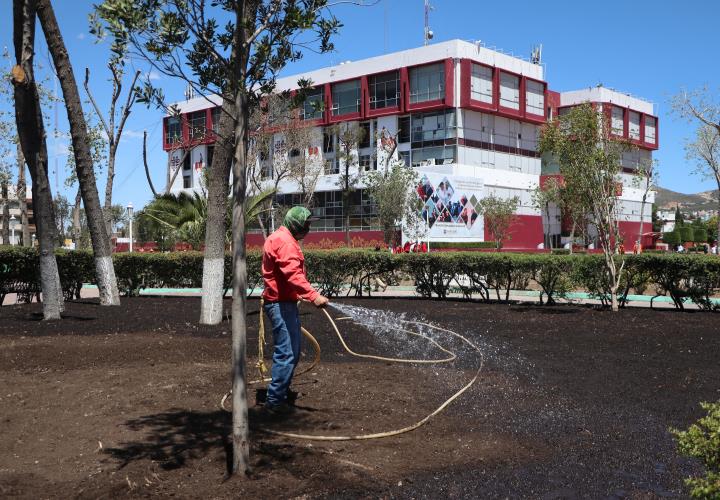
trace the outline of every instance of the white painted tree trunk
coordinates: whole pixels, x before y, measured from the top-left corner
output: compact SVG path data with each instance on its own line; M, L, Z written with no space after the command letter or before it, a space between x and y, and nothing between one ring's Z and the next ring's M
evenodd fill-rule
M98 286L100 302L101 305L120 305L120 299L116 281L112 259L110 256L96 256L95 260L96 276L98 280Z
M200 324L211 325L219 324L222 320L224 283L224 258L219 258L205 257L203 261L203 276L202 287L203 293L201 297L201 311Z

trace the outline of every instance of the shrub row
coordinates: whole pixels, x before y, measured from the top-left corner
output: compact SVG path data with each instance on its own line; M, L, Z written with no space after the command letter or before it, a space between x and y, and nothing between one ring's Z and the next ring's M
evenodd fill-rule
M308 277L327 296L350 294L359 295L370 294L375 277L388 284L409 280L421 296L445 298L452 292L458 292L467 298L508 300L511 290L539 289L541 303L550 303L574 290L584 290L604 304L609 304L609 283L602 255L577 254L573 255L494 253L471 252L446 252L423 254L391 254L385 251L341 249L329 251L306 250L305 254ZM676 308L682 309L687 299L707 310L718 309L711 297L720 290L720 258L712 255L642 254L626 256L619 294L620 305L625 305L629 292L670 296ZM147 254L125 253L113 255L119 289L127 295L136 295L142 288L198 288L202 286L202 254L197 252ZM19 248L0 249L0 300L9 292L32 294L39 292L38 257L34 250ZM77 297L83 282L94 282L94 265L90 252L64 252L57 253L60 276L66 298ZM248 288L261 286L260 262L261 258L259 251L249 251L247 255ZM225 262L225 288L231 285L232 256L227 254Z

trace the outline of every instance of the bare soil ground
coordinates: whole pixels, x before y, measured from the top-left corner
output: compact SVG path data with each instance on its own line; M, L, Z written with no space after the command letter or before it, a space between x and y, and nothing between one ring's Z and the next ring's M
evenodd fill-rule
M332 315L385 323L385 328L371 328L345 321L338 322L354 350L390 356L434 358L443 355L425 341L390 330L402 319L423 319L467 336L481 348L482 356L451 337L436 334L438 341L459 354L456 362L440 365L406 365L353 358L343 351L323 314L303 305L302 321L323 346L322 364L293 384L301 394L295 416L280 422L264 422L256 406L250 410L252 475L247 481L226 477L231 416L218 405L230 382L230 328L227 320L215 327L197 326L198 298L125 298L120 308L102 308L93 301L68 303L62 322L42 323L38 303L5 307L0 310L0 497L45 498L189 497L378 498L631 498L686 497L682 478L700 470L696 463L677 456L668 427L686 427L701 415L698 401L720 399L720 333L716 314L635 309L614 313L576 306L549 307L403 299L341 300ZM331 443L293 440L262 433L264 427L314 434L355 434L401 428L425 416L471 379L482 361L481 379L432 422L409 434L378 440ZM257 337L258 301L249 301L249 368L253 379Z

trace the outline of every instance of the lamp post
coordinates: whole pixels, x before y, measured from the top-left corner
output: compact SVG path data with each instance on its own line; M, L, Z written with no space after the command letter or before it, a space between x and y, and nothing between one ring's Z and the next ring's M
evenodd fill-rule
M9 226L11 230L11 245L15 246L16 245L15 234L15 228L18 222L16 217L12 214L9 220Z
M127 207L127 212L129 220L129 231L130 235L129 252L133 252L133 218L134 210L132 202L130 202Z

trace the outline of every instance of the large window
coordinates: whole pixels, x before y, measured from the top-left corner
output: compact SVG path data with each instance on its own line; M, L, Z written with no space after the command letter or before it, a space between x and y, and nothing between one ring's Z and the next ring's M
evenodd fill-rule
M355 80L351 81L338 83L332 85L332 116L344 115L351 113L356 113L360 112L361 96L360 80Z
M302 110L302 119L305 120L318 119L323 117L324 103L324 94L323 87L321 87L308 91L301 112Z
M519 101L520 95L519 91L520 77L512 74L501 72L500 77L500 105L506 108L518 110L520 109L520 105Z
M201 140L206 137L206 111L202 110L188 114L189 138L191 141L196 140Z
M360 136L358 142L358 148L369 148L371 144L371 129L370 122L362 122L359 124Z
M455 113L452 111L441 111L441 112L418 114L412 115L411 130L411 140L413 148L425 146L427 142L438 141L456 137L455 118Z
M456 158L457 148L453 144L452 146L441 146L421 148L412 150L412 167L452 164L456 162Z
M526 113L528 113L540 116L544 116L545 109L544 86L542 83L527 79L526 82Z
M380 109L390 107L397 107L399 104L400 89L398 72L395 71L369 77L370 109Z
M182 132L181 121L179 117L172 116L166 119L165 142L167 144L173 144L181 142L182 136Z
M471 98L474 100L486 103L493 103L493 69L488 67L475 64L472 65L471 86Z
M624 133L624 109L613 105L611 115L611 130L613 134L622 136Z
M411 132L411 123L410 116L399 117L398 124L398 143L405 143L410 142Z
M656 144L656 118L649 116L645 116L645 136L644 141L652 144Z
M221 108L219 107L214 107L211 111L212 128L213 132L217 133L219 129L219 121L221 112Z
M635 140L640 140L640 113L633 111L629 111L629 138Z
M444 63L430 65L415 68L411 68L409 73L410 85L410 103L416 103L442 99L445 97L445 84Z

